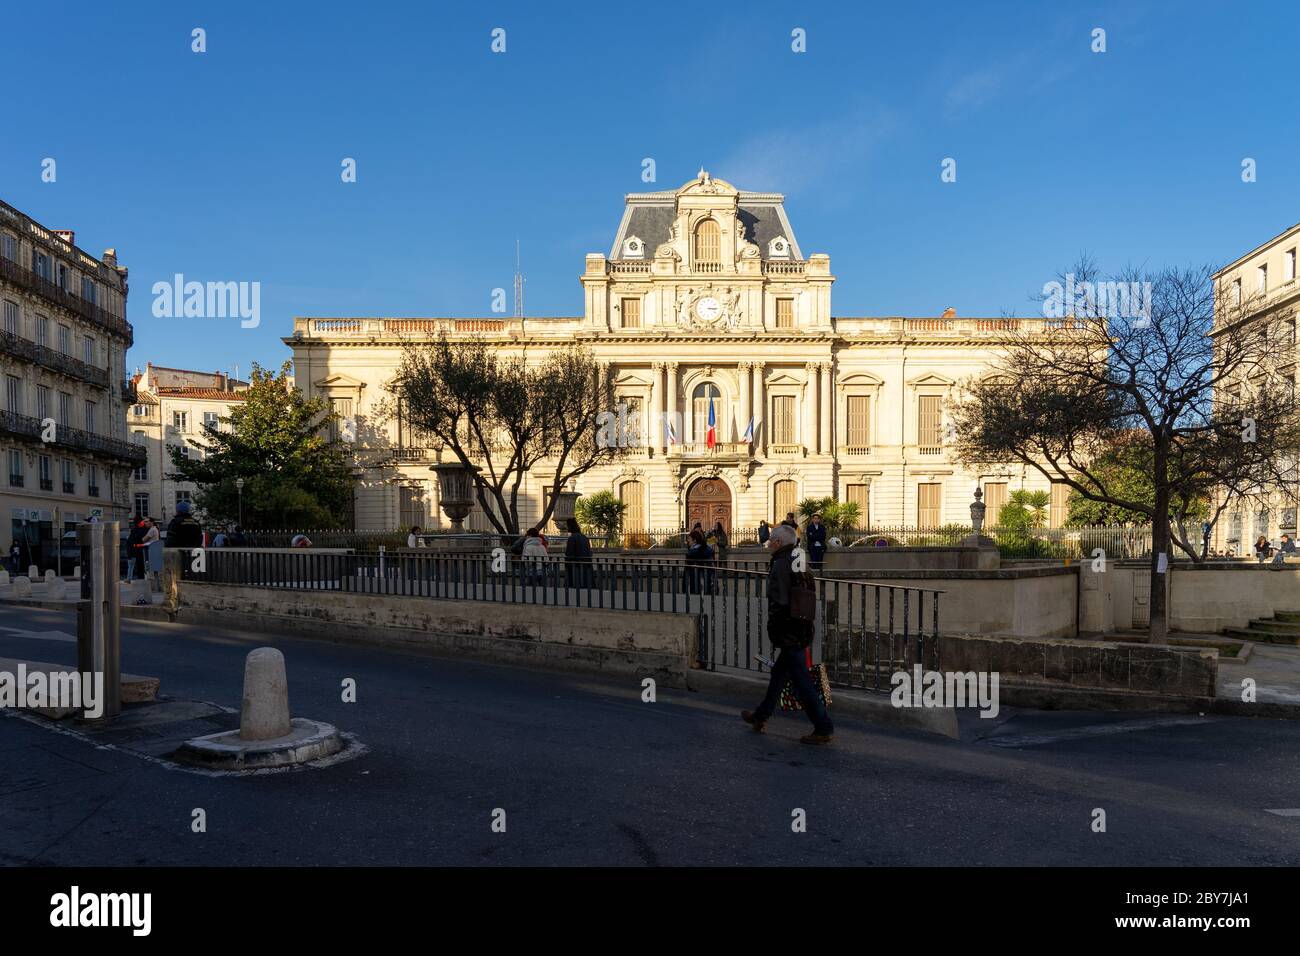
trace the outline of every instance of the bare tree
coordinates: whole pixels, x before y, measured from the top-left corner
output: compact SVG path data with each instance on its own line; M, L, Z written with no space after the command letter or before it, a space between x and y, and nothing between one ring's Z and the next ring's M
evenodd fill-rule
M1175 545L1194 561L1204 558L1204 546L1188 532L1187 517L1197 503L1214 500L1211 519L1216 522L1231 499L1272 489L1295 495L1294 455L1300 441L1292 382L1279 371L1294 360L1295 331L1289 319L1216 288L1211 267L1165 269L1151 275L1135 268L1105 279L1086 258L1044 295L1045 329L1037 322L1010 337L988 378L966 383L951 410L957 457L968 464L1021 463L1091 499L1142 513L1152 522L1151 591L1151 640L1163 640L1168 626L1162 562ZM1155 500L1128 496L1092 464L1121 445L1136 452L1151 472Z
M501 534L520 534L519 494L529 473L547 474L551 488L558 491L589 470L626 454L626 442L604 440L602 426L614 409L613 370L596 361L589 350L579 345L560 346L533 359L524 350L506 351L481 339L450 339L444 335L435 342L406 345L397 374L387 391L403 404L404 415L412 426L425 432L466 467L475 467L475 495L490 524ZM543 525L553 513L556 497L553 493L537 524Z

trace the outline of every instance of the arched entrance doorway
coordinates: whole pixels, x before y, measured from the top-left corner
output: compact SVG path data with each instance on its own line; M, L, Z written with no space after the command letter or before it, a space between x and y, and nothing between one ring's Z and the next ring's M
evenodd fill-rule
M724 481L714 478L702 478L697 480L688 488L686 499L687 529L693 528L697 520L705 530L713 528L720 520L726 532L731 533L732 501L730 489Z

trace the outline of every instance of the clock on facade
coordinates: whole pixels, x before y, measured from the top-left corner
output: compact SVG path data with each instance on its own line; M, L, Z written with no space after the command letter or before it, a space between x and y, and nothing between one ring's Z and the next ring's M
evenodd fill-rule
M695 308L696 315L699 319L707 323L711 323L717 320L721 314L722 309L720 304L717 299L711 296L701 297L696 303Z

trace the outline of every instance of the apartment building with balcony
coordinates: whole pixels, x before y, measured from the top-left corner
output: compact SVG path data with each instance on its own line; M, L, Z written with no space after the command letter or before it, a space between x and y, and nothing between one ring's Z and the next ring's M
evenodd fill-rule
M643 439L628 458L585 474L572 491L613 490L627 505L625 529L677 528L699 520L752 529L760 519L778 520L807 496L829 496L859 503L864 524L926 526L968 522L973 491L982 485L992 518L1013 489L1052 490L1051 523L1059 526L1065 519L1067 491L1018 466L971 474L951 458L944 404L964 378L985 373L1003 341L1013 334L1052 334L1061 324L1048 319L958 318L951 309L936 317L834 317L829 255L803 255L779 194L742 191L702 172L677 190L629 194L609 254L588 253L582 278L584 315L570 318L298 318L285 342L292 350L297 384L309 396L322 397L367 440L357 442L355 524L365 528L444 525L430 468L444 453L404 421L401 408L383 418L377 413L405 344L442 335L484 337L505 352L542 356L547 348L580 341L616 370L618 395ZM523 519L533 522L551 493L542 466L524 489ZM710 404L716 421L716 443L705 441ZM470 515L470 527L487 527L483 515Z
M204 454L206 425L222 430L228 427L223 421L241 403L248 384L222 372L207 372L150 365L132 375L136 398L128 410L128 429L133 443L145 450L144 460L131 472L130 487L131 513L136 516L149 516L164 522L175 514L176 505L181 501L193 501L197 490L194 483L176 478L170 450L177 447L184 456L199 458Z
M1300 255L1300 224L1296 224L1229 263L1214 275L1217 308L1216 331L1225 323L1269 322L1271 336L1281 341L1267 369L1253 369L1256 381L1232 381L1223 386L1228 401L1241 398L1245 390L1282 387L1294 399L1297 393L1297 317L1300 313L1300 278L1296 256ZM1297 503L1300 499L1300 471L1288 487L1261 488L1256 496L1231 500L1213 532L1211 546L1217 550L1233 550L1237 555L1252 554L1253 543L1261 534L1275 544L1283 532L1297 537Z
M132 326L126 321L127 268L118 264L113 248L97 259L74 244L74 232L50 229L0 200L0 414L0 543L6 555L17 542L24 562L46 567L55 565L60 535L88 518L125 519L129 510L128 472L140 461L141 452L127 441L125 405L132 393L124 374L126 353L133 341Z

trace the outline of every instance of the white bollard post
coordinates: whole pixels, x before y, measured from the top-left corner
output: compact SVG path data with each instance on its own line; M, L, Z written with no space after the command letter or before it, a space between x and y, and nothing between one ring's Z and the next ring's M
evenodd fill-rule
M21 598L31 597L31 582L29 578L24 576L20 576L14 579L12 587L14 597Z
M28 569L27 575L29 582L34 583L38 582L41 578L38 567L35 564L31 564Z
M1 567L0 570L0 587L7 587L10 583L10 579L9 572Z
M288 701L286 669L283 654L275 648L263 647L251 651L246 659L239 737L245 740L266 740L288 735L292 728Z
M44 583L47 585L53 585L56 581L58 577L53 569L47 569L44 575Z

